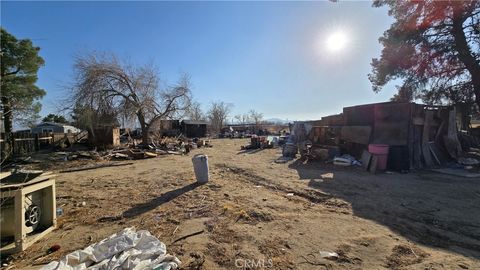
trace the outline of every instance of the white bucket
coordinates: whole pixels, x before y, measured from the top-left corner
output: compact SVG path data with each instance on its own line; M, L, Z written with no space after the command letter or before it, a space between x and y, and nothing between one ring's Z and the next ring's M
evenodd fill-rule
M204 183L208 182L209 178L208 158L207 155L201 154L196 154L192 159L195 175L198 183Z

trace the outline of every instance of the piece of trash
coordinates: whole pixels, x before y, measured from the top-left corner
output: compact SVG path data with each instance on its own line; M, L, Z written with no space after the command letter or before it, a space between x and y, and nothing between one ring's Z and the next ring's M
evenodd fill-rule
M320 253L320 257L331 260L335 260L339 258L338 257L339 255L337 253L333 252L323 251L318 252Z
M294 196L294 193L287 193L286 196Z
M321 177L323 179L332 179L334 178L334 174L332 173L324 173L326 174L322 174Z
M58 261L53 261L41 268L42 270L65 269L69 270L78 269L95 269L162 269L164 270L177 269L181 262L178 258L166 253L166 245L145 230L141 230L137 231L133 228L127 228L97 243L91 245L82 250L75 251L67 255Z
M362 166L362 163L354 158L353 156L346 154L343 155L339 157L335 157L333 161L333 164L339 166L349 166L353 165Z
M62 208L58 207L57 209L56 207L56 215L59 216L63 215L64 212Z
M59 250L60 250L61 247L59 247L61 246L57 244L52 246L45 252L48 254L50 254Z
M333 164L339 166L350 166L352 165L352 161L351 160L339 157L335 157L337 158L334 158Z
M80 205L82 206L86 206L86 202L84 201L82 201Z

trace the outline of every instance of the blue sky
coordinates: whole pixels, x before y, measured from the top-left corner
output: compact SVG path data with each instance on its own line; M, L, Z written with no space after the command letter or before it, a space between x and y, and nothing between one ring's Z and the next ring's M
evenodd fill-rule
M68 93L64 86L71 82L73 55L92 50L113 52L138 64L152 61L158 66L161 78L168 83L174 83L182 71L190 73L193 85L193 95L205 108L213 101L222 101L234 104L232 115L246 112L251 109L264 113L265 118L278 118L294 120L318 119L323 116L341 112L343 106L386 101L394 94L393 85L389 85L379 94L373 93L367 75L370 71L370 58L379 56L381 49L378 39L392 22L385 8L371 8L371 2L357 2L341 1L337 3L327 2L7 2L1 1L1 25L18 38L29 38L42 49L40 53L47 63L40 69L38 85L48 92L43 101L42 116L55 111L59 103ZM342 33L347 39L344 48L333 52L328 49L325 43L333 33Z

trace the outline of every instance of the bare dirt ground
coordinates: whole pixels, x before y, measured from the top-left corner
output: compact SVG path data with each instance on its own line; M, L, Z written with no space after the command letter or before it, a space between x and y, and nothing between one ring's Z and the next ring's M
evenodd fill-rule
M238 149L248 141L237 139L213 140L214 147L194 150L189 156L168 156L136 161L131 165L60 174L57 178L57 205L63 207L64 215L58 217L58 228L26 251L16 255L11 266L20 268L49 262L77 249L83 248L127 227L148 230L166 244L168 252L179 257L182 262L182 269L396 269L480 269L480 180L455 177L425 172L414 172L407 174L384 174L372 175L357 168L338 168L320 163L305 164L297 160L284 164L277 164L273 161L280 156L280 149L243 152ZM195 153L206 153L209 157L211 181L203 185L195 184L191 158ZM60 244L61 250L39 259L34 259L54 244ZM320 251L331 251L339 253L337 261L320 258ZM178 238L202 230L203 233L175 242ZM66 161L63 166L74 164Z

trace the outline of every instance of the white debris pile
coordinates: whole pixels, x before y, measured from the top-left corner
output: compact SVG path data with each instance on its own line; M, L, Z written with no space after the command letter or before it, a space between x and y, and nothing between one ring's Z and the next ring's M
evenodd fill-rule
M166 253L166 246L149 232L145 230L135 231L135 228L127 228L122 231L111 236L82 250L75 251L67 255L58 262L54 261L43 267L42 270L65 269L71 270L90 269L100 270L113 269L153 269L164 270L177 269L180 263L179 259Z

